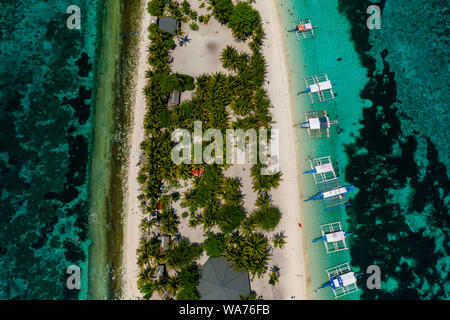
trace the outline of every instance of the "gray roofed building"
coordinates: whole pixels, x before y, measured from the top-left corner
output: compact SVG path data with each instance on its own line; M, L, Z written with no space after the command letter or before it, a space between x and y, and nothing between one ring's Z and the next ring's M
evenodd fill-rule
M158 20L158 24L159 28L172 34L174 34L174 33L179 26L179 22L177 20L170 17L163 17Z
M248 273L245 271L235 272L230 269L232 265L223 258L209 258L205 264L199 268L201 275L200 282L198 288L201 294L201 300L240 300L240 294L247 295L250 293L250 281Z

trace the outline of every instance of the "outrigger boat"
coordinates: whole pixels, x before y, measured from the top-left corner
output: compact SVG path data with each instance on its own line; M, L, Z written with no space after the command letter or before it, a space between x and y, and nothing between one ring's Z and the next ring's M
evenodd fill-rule
M333 164L330 156L325 156L327 157L322 157L313 159L309 159L310 167L311 165L311 169L302 173L305 174L312 174L315 182L317 184L330 181L337 179L337 176L335 170L338 166Z
M290 32L296 32L296 33L298 40L301 40L314 37L314 33L313 29L317 26L313 26L311 22L311 19L301 19L303 20L299 20L294 23L295 28L287 31Z
M302 123L298 124L300 128L304 128L308 130L308 134L310 139L314 139L329 138L330 136L329 130L332 125L337 124L337 121L330 121L326 111L324 110L320 110L316 111L309 111L304 113L305 115L306 121Z
M327 74L320 74L322 75L311 76L313 77L304 78L305 85L306 89L298 93L297 95L304 94L308 94L310 98L312 104L326 101L334 99L335 97L333 90L333 85L329 79L328 80Z
M326 249L327 253L330 253L348 249L345 238L352 235L352 233L345 233L342 228L340 221L326 224L320 226L322 236L313 240L313 242L323 241Z
M330 210L339 208L349 206L351 205L347 198L348 193L356 188L352 185L344 186L340 185L340 183L338 179L335 180L319 185L320 192L312 196L308 199L305 199L304 202L312 201L321 200L325 201L327 205L327 210Z
M335 298L339 298L348 294L358 291L359 289L357 285L357 278L360 274L352 271L348 262L332 268L327 269L326 271L328 275L329 281L317 289L331 287L335 296Z

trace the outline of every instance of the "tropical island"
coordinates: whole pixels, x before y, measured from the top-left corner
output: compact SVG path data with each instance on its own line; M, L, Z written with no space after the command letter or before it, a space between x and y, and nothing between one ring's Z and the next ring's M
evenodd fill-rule
M240 295L241 299L263 298L263 292L278 284L282 270L273 258L274 252L282 251L287 242L287 236L280 223L284 214L271 194L283 183L282 169L270 175L262 174L267 165L260 162L240 164L218 161L211 163L174 163L172 155L176 142L172 133L181 128L193 133L196 122L202 124L203 135L211 128L224 132L220 146L226 146L226 130L234 129L251 130L271 129L276 123L271 113L272 104L267 89L267 64L263 50L266 37L260 13L247 1L216 0L210 1L175 1L153 0L148 2L145 22L150 23L148 27L148 68L145 72L145 85L142 90L145 108L137 176L138 186L137 204L140 218L134 218L133 226L139 221L139 243L137 247L137 289L143 299L200 299L201 266L209 259L224 259L233 272L247 272L252 281L252 290ZM203 151L218 142L216 136L214 142L203 143ZM228 152L224 150L213 150L213 154Z

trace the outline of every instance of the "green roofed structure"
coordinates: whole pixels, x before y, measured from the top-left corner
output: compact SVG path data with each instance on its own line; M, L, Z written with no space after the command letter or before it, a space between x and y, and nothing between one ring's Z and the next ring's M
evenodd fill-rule
M198 269L200 269L201 277L198 288L201 295L201 300L240 300L240 294L247 295L250 293L250 281L248 273L245 271L235 272L230 269L232 265L223 258L209 258L205 264Z
M158 27L163 30L169 32L170 34L174 34L175 32L179 27L179 23L176 19L169 17L163 17L158 20Z

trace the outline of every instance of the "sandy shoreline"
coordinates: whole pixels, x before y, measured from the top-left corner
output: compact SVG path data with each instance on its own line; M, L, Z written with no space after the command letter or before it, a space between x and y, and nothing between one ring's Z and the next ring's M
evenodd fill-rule
M257 1L254 7L260 11L267 37L263 48L263 52L267 62L267 78L269 82L266 87L273 106L271 112L276 123L273 127L280 130L280 167L283 173L283 179L278 189L272 192L274 203L281 208L283 216L275 232L284 231L287 238L287 243L283 250L275 249L270 266L276 264L280 269L280 282L274 287L268 284L268 273L264 278L252 280L252 289L265 299L307 299L303 242L301 230L297 224L301 221L297 161L297 154L293 123L293 113L288 73L286 52L282 37L282 31L279 14L276 2L272 1ZM143 90L146 84L145 73L149 67L147 61L148 33L147 29L152 20L147 11L144 12L141 23L139 50L139 60L135 95L134 116L130 145L131 145L128 173L126 204L124 220L122 291L122 299L136 299L142 296L137 287L137 280L138 272L136 251L140 239L139 225L141 218L137 197L139 193L139 185L137 181L139 156L141 152L139 146L144 137L143 121L146 110L145 100ZM225 28L212 19L207 26L202 25L199 31L195 32L189 31L189 36L195 44L195 50L201 50L202 44L201 33L212 33L217 42L224 46L230 35L225 32L215 33L213 28ZM184 47L174 49L174 71L185 72L194 76L196 75L180 69L184 66L182 59L198 59L198 52L189 51ZM232 171L232 175L248 179L248 170L244 172L240 169ZM248 210L253 206L254 200L251 196L245 198L245 206ZM244 182L243 193L251 195L251 183ZM217 70L201 70L209 67L206 65L196 71L201 73L206 72L210 73ZM219 53L221 48L216 48Z
M137 279L139 271L137 265L137 257L136 253L139 243L140 235L139 226L142 216L140 212L138 197L139 191L139 185L137 179L139 168L138 163L141 152L140 145L144 137L144 131L143 124L146 111L146 103L143 91L146 84L145 72L150 68L147 59L147 49L149 44L148 35L148 27L151 22L151 17L145 9L141 17L139 43L138 47L139 53L138 58L137 77L135 91L135 102L133 108L133 123L129 141L130 145L130 158L127 176L127 191L125 203L125 214L123 218L123 226L124 230L123 241L122 285L122 295L121 299L138 299L142 297L141 293L137 287ZM144 0L143 8L146 8L148 0Z
M258 294L262 294L264 299L281 299L286 300L291 299L302 300L307 299L304 251L302 232L298 224L301 220L300 193L298 179L298 160L296 147L295 134L293 123L294 114L287 62L286 50L283 37L279 11L276 0L270 1L257 1L255 7L260 12L267 38L263 47L263 52L267 62L267 78L270 82L266 88L273 106L271 111L276 122L273 127L280 130L280 167L283 173L282 181L278 189L273 191L273 199L275 204L279 206L283 214L280 223L275 231L284 231L287 238L287 244L282 250L276 249L273 255L271 264L277 264L280 269L280 282L274 287L268 284L268 276L253 281L252 287Z

